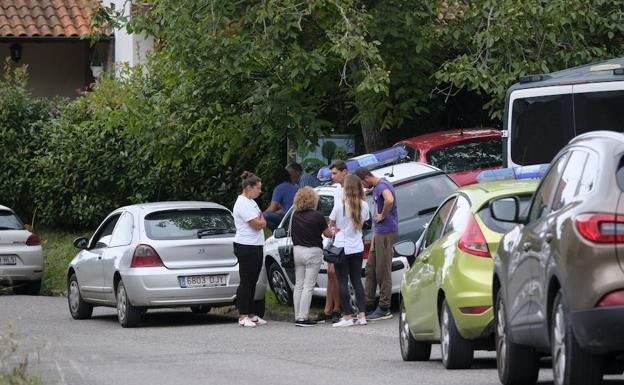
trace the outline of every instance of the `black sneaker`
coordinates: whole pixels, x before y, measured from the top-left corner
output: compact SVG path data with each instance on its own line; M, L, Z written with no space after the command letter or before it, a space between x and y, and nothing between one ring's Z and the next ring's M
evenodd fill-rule
M323 312L320 312L316 317L311 320L317 323L324 323L327 321L332 319L332 315L328 315Z
M332 325L333 324L341 321L342 317L340 313L336 312L333 312L331 316Z
M295 326L302 327L312 327L317 325L317 322L312 320L307 319L305 320L299 320L295 321Z

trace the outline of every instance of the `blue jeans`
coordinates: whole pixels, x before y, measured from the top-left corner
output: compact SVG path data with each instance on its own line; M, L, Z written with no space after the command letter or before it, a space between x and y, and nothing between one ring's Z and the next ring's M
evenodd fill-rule
M274 231L279 225L285 214L284 213L264 212L263 215L267 223L267 227L272 231Z

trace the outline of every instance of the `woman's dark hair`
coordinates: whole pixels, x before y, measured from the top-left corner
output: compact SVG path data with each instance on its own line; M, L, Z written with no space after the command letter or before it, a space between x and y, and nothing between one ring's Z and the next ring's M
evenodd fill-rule
M250 171L244 171L241 176L242 186L243 190L248 187L253 187L257 185L257 184L261 182L261 179Z

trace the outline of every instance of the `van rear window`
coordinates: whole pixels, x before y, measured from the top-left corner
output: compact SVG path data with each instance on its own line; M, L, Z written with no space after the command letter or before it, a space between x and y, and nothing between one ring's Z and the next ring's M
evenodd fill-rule
M624 132L624 91L605 91L532 97L514 100L512 108L511 134L511 159L515 164L524 165L550 163L557 153L574 137L589 131L606 130Z

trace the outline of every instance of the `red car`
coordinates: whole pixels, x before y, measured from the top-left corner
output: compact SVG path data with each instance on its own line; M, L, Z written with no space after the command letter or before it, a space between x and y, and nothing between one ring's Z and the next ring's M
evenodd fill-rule
M436 132L417 136L399 141L393 146L401 146L405 148L411 160L430 164L443 170L460 186L477 183L476 177L482 170L501 168L503 161L501 131L493 128L479 128L477 129L458 129Z

